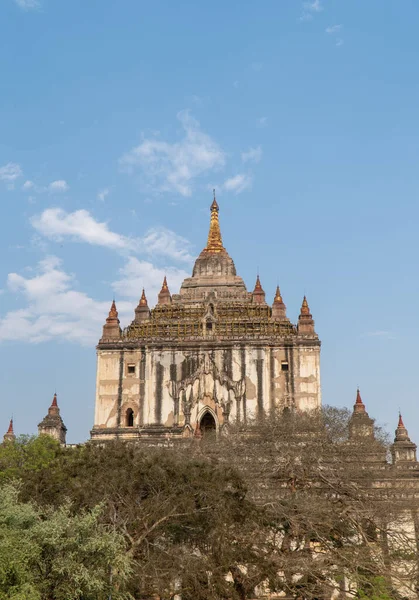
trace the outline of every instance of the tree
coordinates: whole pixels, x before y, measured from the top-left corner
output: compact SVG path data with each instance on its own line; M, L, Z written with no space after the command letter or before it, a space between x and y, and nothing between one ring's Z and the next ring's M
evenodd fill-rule
M10 484L0 487L0 598L18 600L105 600L111 596L116 600L131 597L122 590L130 571L130 562L126 554L123 537L98 522L103 508L98 506L88 511L83 511L76 515L71 513L71 505L67 502L57 509L37 507L31 503L21 503L18 498L19 488Z
M37 437L21 435L14 441L0 444L0 482L14 479L15 478L25 477L27 473L41 470L47 467L60 453L64 451L60 446L59 442L46 435L42 435Z
M387 462L388 445L386 436L377 428L366 429L363 422L360 434L349 435L352 416L346 411L325 407L322 411L306 414L273 412L268 418L230 428L230 434L223 439L219 451L225 461L239 469L249 486L251 496L262 509L263 526L255 539L253 531L244 531L244 538L240 543L244 545L250 534L253 538L254 560L238 571L245 598L257 587L267 585L271 591L278 591L295 598L323 598L340 589L354 595L361 593L366 597L381 596L383 589L394 591L395 587L403 587L409 578L411 592L418 553L417 542L412 527L412 510L416 510L417 503L411 491L407 494L412 479L403 481ZM406 510L410 525L406 527Z

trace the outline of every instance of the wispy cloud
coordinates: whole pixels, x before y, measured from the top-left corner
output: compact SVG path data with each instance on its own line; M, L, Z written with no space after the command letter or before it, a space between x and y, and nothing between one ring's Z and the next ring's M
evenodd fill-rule
M137 257L129 257L126 263L120 270L120 278L111 285L117 295L134 299L138 299L141 293L142 288L145 288L149 305L153 305L157 299L157 295L161 288L164 276L167 277L169 288L172 293L176 293L179 289L182 281L191 274L186 271L172 266L158 267L150 262L138 259Z
M261 117L260 116L257 120L257 124L261 127L265 127L266 126L268 122L268 118L265 116Z
M109 195L110 191L108 188L104 188L98 192L97 197L99 200L103 202L108 195Z
M22 185L22 190L26 191L30 190L34 188L34 183L32 181L28 180Z
M149 254L152 256L158 255L168 257L176 261L189 262L193 260L193 256L190 252L191 248L190 242L172 231L165 228L150 228L143 237L139 239L139 244L141 251Z
M260 162L260 161L262 157L262 150L261 146L258 146L254 148L253 147L249 148L249 150L245 152L242 152L241 156L242 160L244 163L248 162L252 162L256 163Z
M140 253L155 256L167 257L175 261L188 262L192 261L191 246L189 241L166 228L152 228L147 231L144 236L135 238L122 235L111 230L107 223L98 221L86 210L82 209L69 213L60 208L50 208L45 210L40 214L32 217L31 223L37 233L52 241L60 241L67 239L71 241L104 247L126 253Z
M100 335L101 327L109 311L110 300L103 302L96 301L83 292L77 290L77 282L74 276L64 271L60 259L54 256L50 256L39 262L32 277L25 277L16 273L9 273L7 280L7 289L27 303L24 308L8 312L0 321L0 341L17 340L24 342L37 343L55 339L64 339L86 345L96 343ZM123 316L131 317L133 308L130 302L119 302L118 309Z
M335 24L337 25L330 26L325 29L325 32L328 34L335 34L341 31L342 27L342 25L340 24Z
M341 37L336 37L341 31L343 27L341 24L336 24L331 26L330 26L325 29L325 32L329 35L335 36L335 45L339 47L343 45L344 41Z
M87 210L82 209L69 213L59 208L50 208L45 210L39 215L35 216L31 219L31 223L37 232L49 239L60 241L66 237L78 242L85 242L94 245L106 247L119 250L134 250L137 246L134 240L111 231L106 223L96 221Z
M138 169L148 183L151 189L157 192L177 192L184 196L191 196L196 178L223 167L225 163L225 153L217 143L207 134L201 130L199 123L187 110L178 113L177 117L181 124L185 134L181 140L173 143L152 138L144 138L141 144L133 148L120 159L119 163L122 170L129 172L133 172Z
M252 183L252 179L250 175L246 174L238 174L230 178L225 181L222 186L224 190L232 192L238 194L250 188Z
M302 13L300 19L302 21L308 21L313 19L314 14L318 13L323 11L323 6L321 0L315 0L303 2Z
M14 0L16 5L23 10L34 10L40 8L41 4L38 0Z
M65 180L58 180L51 182L48 186L48 191L52 193L54 193L59 192L59 193L68 191L69 190L69 186Z
M16 163L10 162L0 168L0 181L4 181L9 183L13 183L17 179L23 175L22 167Z

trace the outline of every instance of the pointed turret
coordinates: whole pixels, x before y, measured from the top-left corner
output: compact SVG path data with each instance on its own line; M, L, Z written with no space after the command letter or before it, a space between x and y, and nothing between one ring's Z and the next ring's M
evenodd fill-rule
M349 422L349 438L364 437L374 437L374 420L370 418L366 410L365 405L362 400L359 388L357 388L356 400L353 409L353 413Z
M158 298L158 303L159 305L170 304L172 300L170 292L168 287L166 275L164 278L161 290L159 293Z
M219 207L215 195L215 190L213 190L214 196L212 204L210 209L211 213L210 222L210 226L208 236L207 245L203 252L210 253L218 253L226 251L223 246L218 214L219 212Z
M265 293L260 282L259 273L256 280L255 287L252 294L253 298L253 302L257 304L265 304Z
M304 295L299 317L298 322L298 332L301 334L306 335L315 334L314 325L314 321L310 312L306 296Z
M413 463L417 462L416 453L417 446L410 439L406 428L403 422L402 416L399 412L399 418L397 427L395 431L395 435L394 442L391 447L392 460L393 464L402 463Z
M139 303L135 310L135 322L141 322L149 319L150 313L144 288L143 287L141 298L140 297Z
M366 411L365 406L363 402L361 397L359 388L357 388L357 391L356 400L353 408L354 414L367 414Z
M13 418L11 418L7 432L4 434L3 439L4 442L11 442L15 441L16 437L14 433L13 424Z
M38 426L38 431L39 435L48 435L60 442L64 446L66 442L66 434L67 430L60 415L60 411L57 400L57 394L55 393L47 414Z
M277 286L273 304L272 307L272 320L288 320L286 316L286 306L284 303L281 295L279 286Z
M108 340L117 339L121 337L120 321L119 320L115 300L113 300L106 322L103 328L102 340Z

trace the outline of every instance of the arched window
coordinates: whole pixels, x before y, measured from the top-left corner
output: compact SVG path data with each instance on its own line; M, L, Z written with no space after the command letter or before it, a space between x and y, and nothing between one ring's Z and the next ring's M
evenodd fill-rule
M126 412L125 422L125 426L128 427L133 427L134 425L134 413L132 409L130 408L128 408Z

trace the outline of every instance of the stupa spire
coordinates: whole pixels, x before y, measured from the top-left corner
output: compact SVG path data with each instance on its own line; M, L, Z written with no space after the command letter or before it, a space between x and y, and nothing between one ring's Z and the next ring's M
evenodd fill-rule
M260 280L259 274L257 274L257 276L255 286L253 292L253 301L259 304L264 304L265 302L265 293L262 287Z
M211 253L218 253L224 251L218 215L219 211L219 207L215 195L215 189L213 190L214 196L213 201L210 208L211 213L210 220L210 226L208 236L207 245L204 251Z
M306 316L311 316L310 314L310 310L308 304L306 296L304 294L304 296L301 308L300 314Z
M286 319L286 307L283 301L279 286L279 284L276 289L274 300L272 307L272 318L275 320L282 320Z
M359 388L357 388L357 392L356 399L354 406L354 413L366 413L365 406L363 402L361 397Z
M170 304L171 302L171 295L169 290L166 276L164 276L164 278L161 290L159 293L158 298L158 304Z
M13 418L10 419L10 420L8 429L6 433L3 437L3 440L4 442L13 441L17 438L16 437L14 433L13 424Z
M416 454L417 446L411 441L407 430L404 424L401 413L399 411L399 416L397 428L396 427L394 442L391 447L391 451L393 464L411 462L416 463Z
M116 306L115 300L113 300L111 306L108 317L106 318L106 322L103 328L102 340L107 339L113 339L120 338L121 334L120 326L120 322L118 316L118 312Z
M141 297L139 302L139 306L147 306L147 299L145 293L145 289L143 288Z
M140 322L145 321L149 319L150 313L146 296L144 288L143 288L141 297L138 305L135 310L135 322Z

